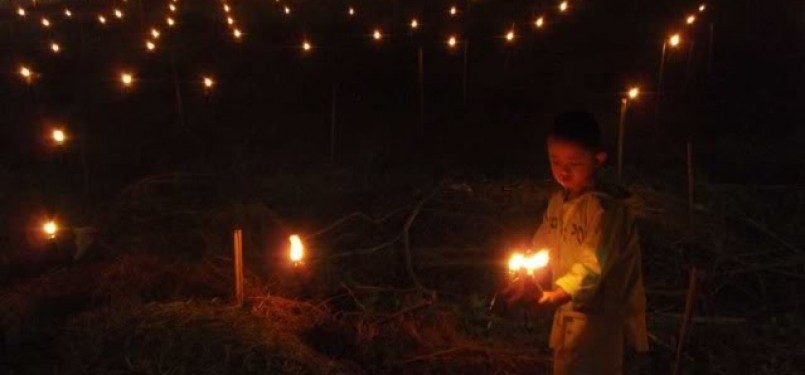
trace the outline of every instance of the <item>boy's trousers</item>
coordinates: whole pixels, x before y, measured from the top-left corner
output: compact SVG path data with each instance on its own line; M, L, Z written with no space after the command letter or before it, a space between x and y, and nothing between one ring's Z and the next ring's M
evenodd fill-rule
M624 341L623 319L616 319L570 311L561 308L556 312L551 339L551 346L554 351L554 375L620 375L623 371Z

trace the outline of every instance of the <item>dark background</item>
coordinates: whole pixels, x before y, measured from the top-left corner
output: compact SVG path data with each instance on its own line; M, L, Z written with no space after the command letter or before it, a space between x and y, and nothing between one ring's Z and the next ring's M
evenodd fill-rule
M573 1L567 15L558 16L555 1L458 1L459 16L452 18L446 13L451 1L355 1L356 17L345 14L349 2L294 1L290 18L274 1L232 3L232 14L246 35L242 42L233 42L221 4L215 1L182 2L175 29L166 28L167 1L123 2L80 1L31 6L24 21L14 15L15 7L3 9L0 63L2 68L0 169L5 197L52 207L57 196L82 207L99 206L129 183L146 175L170 171L270 173L280 170L317 167L328 163L333 96L335 92L336 164L376 171L408 166L436 173L472 172L495 177L511 175L547 177L542 135L555 115L569 108L589 109L597 116L613 151L621 96L629 85L641 85L645 94L630 108L627 120L626 163L631 175L660 174L684 178L685 142L693 141L696 174L708 181L745 184L799 184L803 176L803 117L797 106L805 99L797 88L803 76L804 6L791 1L712 1L692 29L683 25L686 14L695 13L699 3L672 1ZM673 31L684 31L683 47L668 52L662 93L656 91L662 41ZM54 124L65 124L72 139L62 152L48 143L47 131ZM424 49L425 123L419 122L417 48ZM143 43L152 24L162 30L157 53L147 54ZM117 80L122 69L133 70L138 78L134 88L124 91ZM29 64L39 75L29 86L16 74L21 63ZM464 103L462 81L465 40L468 40L468 97ZM207 95L201 87L201 74L215 75L216 87ZM513 24L518 34L515 45L504 44L503 35ZM546 28L537 31L531 22L541 13L547 16ZM446 37L459 34L460 45L452 51L446 49ZM59 40L64 50L57 56L49 53L49 40ZM376 26L385 32L383 41L376 44L369 35ZM125 22L117 21L111 13L115 5L126 11ZM45 30L37 20L46 13L55 25ZM422 24L414 34L407 27L412 15ZM307 55L299 48L306 37L315 45ZM68 5L76 16L68 23L60 12ZM103 12L110 22L102 27L95 18ZM657 115L657 99L662 97L661 112Z

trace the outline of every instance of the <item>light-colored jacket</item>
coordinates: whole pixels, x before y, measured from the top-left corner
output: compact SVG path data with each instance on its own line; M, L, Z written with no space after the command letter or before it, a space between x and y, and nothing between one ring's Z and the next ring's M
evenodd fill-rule
M554 285L562 287L573 300L557 309L551 336L551 347L556 348L561 340L562 325L566 316L595 317L591 321L623 327L623 335L627 343L638 351L648 351L645 311L646 305L642 274L640 246L638 234L624 198L605 193L600 189L594 189L572 200L567 200L565 191L559 191L552 196L542 222L533 239L534 249L546 248L550 250L550 267Z

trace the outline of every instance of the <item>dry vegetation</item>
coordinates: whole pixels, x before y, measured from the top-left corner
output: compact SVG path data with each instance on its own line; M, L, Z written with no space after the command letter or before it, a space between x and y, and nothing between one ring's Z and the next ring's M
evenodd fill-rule
M74 263L61 256L37 260L36 267L15 252L4 259L0 301L7 362L12 373L107 374L234 374L267 373L302 374L518 374L547 372L551 355L545 346L550 312L516 307L491 315L487 305L500 282L505 249L527 241L544 207L550 186L540 181L486 181L476 178L455 178L437 183L427 178L393 177L358 178L344 171L332 170L323 173L282 175L257 180L234 192L222 181L208 176L154 176L130 186L104 214L99 242L87 258ZM800 230L805 223L805 187L753 187L700 185L693 229L688 229L685 196L656 181L636 181L630 186L641 225L649 297L652 352L648 356L628 358L629 374L668 373L672 363L691 264L703 269L702 290L686 356L686 369L691 373L730 374L802 374L805 354L801 287L805 242ZM241 309L231 306L231 228L245 228L248 304ZM288 231L307 233L312 256L301 270L286 267L283 249Z

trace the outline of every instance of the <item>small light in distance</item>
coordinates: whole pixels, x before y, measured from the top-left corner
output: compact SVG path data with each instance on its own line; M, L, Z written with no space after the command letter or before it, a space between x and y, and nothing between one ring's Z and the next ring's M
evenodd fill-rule
M215 82L213 78L209 76L204 76L203 79L203 85L206 91L212 89L215 84Z
M696 20L696 19L695 15L690 15L686 18L686 22L688 25L692 25Z
M628 97L630 100L634 100L638 98L640 94L640 90L639 87L632 87L628 92Z
M233 31L233 37L238 40L240 40L241 39L243 35L241 31L237 28L234 28Z
M133 83L134 79L133 75L131 73L127 72L123 72L120 76L120 80L122 84L125 88L131 87Z
M447 44L449 48L454 48L457 44L457 40L456 36L450 36L447 41Z
M17 15L20 17L24 17L26 16L26 12L24 8L20 7L18 7L17 10Z
M58 225L55 221L51 220L44 223L42 228L44 233L47 237L49 239L53 239L55 238L57 234L59 229Z
M115 9L114 12L115 17L119 19L122 19L124 14L123 13L121 10L117 9Z
M668 41L671 47L677 47L681 42L681 37L678 33L676 34L671 35Z
M58 54L61 50L61 46L56 42L51 42L50 47L51 51L56 54Z
M379 41L381 40L383 35L379 29L375 29L373 33L373 36L374 40Z
M41 20L41 22L42 26L47 28L51 26L51 24L49 20L47 18L43 17Z
M412 29L417 29L419 27L419 23L417 19L415 18L413 18L410 23L411 30Z
M544 27L545 21L544 15L539 17L534 21L535 27L540 28Z
M513 43L515 39L516 35L514 30L512 29L505 34L505 38L508 44L509 43Z
M147 50L150 52L154 51L156 49L156 45L153 41L149 40L147 40L145 44Z
M569 7L568 1L562 1L559 5L559 11L563 13L567 11Z
M65 9L64 12L65 17L70 18L72 17L72 11L71 13L70 9Z
M64 130L59 128L56 128L52 130L51 137L54 142L57 146L60 146L64 144L66 140L66 134Z
M106 22L106 18L102 15L98 15L98 17L97 18L100 24L105 25L107 21Z
M154 28L153 27L150 31L151 36L155 39L157 39L160 37L160 33L158 29Z

